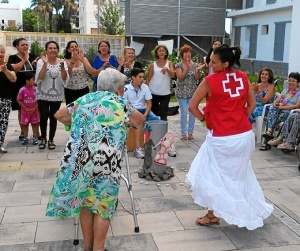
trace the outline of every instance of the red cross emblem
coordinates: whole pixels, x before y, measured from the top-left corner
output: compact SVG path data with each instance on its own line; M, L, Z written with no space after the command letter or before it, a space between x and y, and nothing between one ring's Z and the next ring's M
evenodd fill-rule
M223 87L224 92L228 92L230 96L231 97L235 97L240 96L240 94L239 90L243 90L244 89L244 85L242 79L243 78L237 78L236 73L227 73L226 76L226 80L224 80L222 81ZM230 82L230 77L233 77L233 81Z

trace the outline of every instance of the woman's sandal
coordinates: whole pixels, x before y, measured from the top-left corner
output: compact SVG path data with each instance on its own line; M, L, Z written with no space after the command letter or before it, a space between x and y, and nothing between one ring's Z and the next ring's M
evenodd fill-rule
M56 148L56 144L55 146L53 139L52 142L50 139L48 142L48 148L49 150L53 150Z
M196 222L196 225L204 226L215 225L219 225L220 223L220 218L213 216L215 217L211 217L207 214L203 217L197 218L195 224Z
M194 138L192 134L189 134L188 136L188 140L194 140Z
M272 131L271 130L267 130L262 136L263 137L268 141L274 138L274 136L272 136Z
M46 145L46 139L41 139L40 143L39 144L39 149L45 149Z
M186 139L187 141L187 136L186 135L182 135L181 140L185 141Z
M260 147L259 150L262 151L266 151L270 149L271 147L271 145L263 143Z

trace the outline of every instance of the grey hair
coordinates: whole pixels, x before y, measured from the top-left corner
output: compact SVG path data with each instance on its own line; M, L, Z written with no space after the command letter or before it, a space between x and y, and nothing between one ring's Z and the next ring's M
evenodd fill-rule
M127 77L123 74L118 71L118 70L111 68L107 68L104 70L102 70L98 76L97 81L97 90L100 91L107 91L115 93L117 89L121 86L124 86L125 82L127 79Z

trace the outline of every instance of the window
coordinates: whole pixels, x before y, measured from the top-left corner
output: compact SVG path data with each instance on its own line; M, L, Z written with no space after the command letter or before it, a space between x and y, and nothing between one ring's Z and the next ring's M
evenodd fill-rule
M266 4L271 4L276 3L276 0L266 0Z
M234 30L234 45L236 46L240 46L241 34L241 27L235 27Z
M242 45L245 57L252 58L256 58L257 42L257 36L258 26L256 25L252 25L250 26L246 26L245 29L245 40L243 45Z
M246 0L246 10L248 8L252 8L253 6L253 0Z
M279 23L276 23L275 26L275 31L274 48L274 60L281 61L283 61L284 51L285 33L286 24L285 22L281 23L283 22Z
M249 54L249 58L256 58L257 42L257 33L258 27L256 26L251 26L250 29L250 39Z
M262 25L261 31L261 35L268 35L269 29L269 25Z

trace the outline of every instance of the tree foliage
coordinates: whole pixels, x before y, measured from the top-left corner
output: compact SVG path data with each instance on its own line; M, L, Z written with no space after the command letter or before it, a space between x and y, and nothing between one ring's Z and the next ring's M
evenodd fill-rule
M72 26L75 22L76 17L78 9L78 0L31 0L31 8L34 12L36 16L35 25L35 30L47 32L58 32L62 31L66 33L70 33ZM22 22L30 22L23 25L27 27L31 27L31 20L26 19Z
M119 35L123 34L124 30L124 21L122 15L122 10L120 7L119 0L106 0L102 5L100 8L100 27L102 32L107 34L110 35ZM98 20L98 13L95 13L96 20Z
M22 15L23 13L23 21L22 19L23 25L23 31L26 32L34 32L36 21L37 23L37 19L35 14L33 10L29 8L25 9L24 8Z

